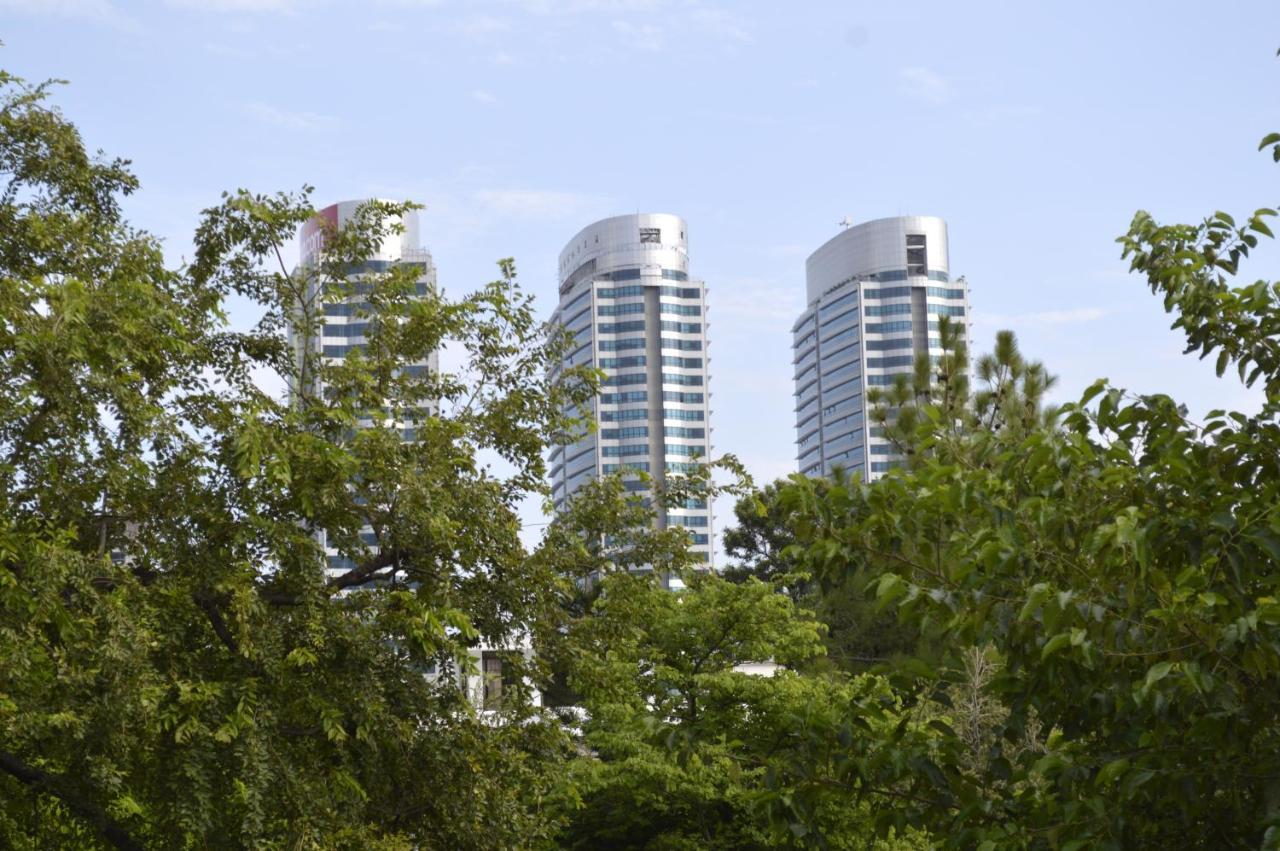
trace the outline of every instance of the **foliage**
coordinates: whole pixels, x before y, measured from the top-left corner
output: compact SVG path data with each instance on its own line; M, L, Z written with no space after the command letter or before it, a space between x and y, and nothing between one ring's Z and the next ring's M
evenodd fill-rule
M534 842L548 830L538 806L566 740L518 702L509 711L526 722L495 726L476 716L456 684L475 642L510 642L559 604L557 579L521 549L515 504L544 486L543 445L580 424L566 414L592 393L592 374L573 370L548 379L565 341L540 327L507 262L501 279L462 299L413 292L419 271L408 264L359 278L370 327L364 352L337 363L285 339L286 320L314 328L328 304L354 295L349 275L396 226L408 204L368 203L351 226L329 234L321 264L293 273L278 264L280 249L313 214L306 197L233 194L205 213L190 267L168 268L156 240L128 226L118 199L138 187L125 162L90 157L74 127L44 103L48 91L4 74L0 79L0 164L9 181L0 206L0 844L141 847L512 847ZM446 339L462 341L468 360L461 374L423 374L405 367L426 359ZM232 296L260 303L264 319L248 332L230 329L224 317ZM264 393L256 380L265 372L294 389L292 403ZM349 566L327 574L321 529ZM487 453L504 459L502 470L482 462Z
M802 561L794 530L792 510L781 497L787 482L784 478L737 500L734 508L739 525L725 529L723 539L726 554L739 561L723 569L721 576L731 581L744 581L751 577L782 586L797 604L811 609L824 627L825 653L810 660L805 667L810 670L837 669L853 673L862 672L906 654L923 651L917 631L898 623L894 613L878 610L862 591L866 581L859 577L823 575L822 581L813 581ZM811 479L811 485L820 495L831 482L848 482L845 471L836 471L831 479Z
M975 754L971 745L989 740L935 718L933 741L898 742L898 764L924 766L933 786L906 806L906 817L956 848L1020 846L1075 848L1274 846L1280 817L1280 704L1280 423L1280 361L1275 358L1279 284L1263 282L1233 287L1230 279L1274 212L1261 209L1238 228L1221 212L1197 226L1161 226L1141 212L1121 242L1134 270L1146 275L1196 352L1219 352L1219 372L1234 363L1244 379L1263 383L1268 401L1259 415L1214 412L1198 425L1167 395L1136 397L1100 381L1061 412L1060 427L954 429L935 398L922 405L911 440L925 451L871 487L856 482L819 491L798 477L783 496L794 508L808 566L818 575L866 574L877 600L951 653L948 664L897 679L907 706L954 702L965 655L987 646L1001 663L978 703L995 735ZM875 776L867 771L814 771L827 752L806 744L791 752L791 777L805 778L813 794L856 800ZM840 726L834 721L812 727L815 742L836 736ZM1038 724L1044 732L1042 745L1026 746ZM808 823L795 807L788 817Z
M949 443L959 441L971 452L970 439L975 434L998 434L1010 439L1054 425L1058 411L1044 404L1045 393L1057 382L1040 361L1026 361L1018 346L1015 334L1008 329L997 332L994 348L971 365L964 339L964 327L943 315L938 319L941 355L934 357L917 356L911 376L901 375L887 388L872 387L868 391L872 428L884 436L905 463L913 463L918 453L945 452Z
M590 752L571 763L571 793L564 796L562 846L578 848L747 848L788 847L800 841L793 831L772 825L770 802L789 790L772 788L775 764L804 717L837 714L854 701L891 700L883 683L871 677L855 680L801 675L782 666L799 664L821 652L820 627L784 596L754 578L734 583L709 573L687 572L683 592L665 591L645 575L610 574L590 611L574 625L569 639L577 659L573 677L584 713L583 742ZM864 848L873 841L867 809L820 805L811 813L832 848ZM769 661L780 666L769 675L751 674L739 667ZM900 839L873 847L920 847Z
M723 570L724 577L736 582L753 576L763 582L780 584L797 601L804 596L808 588L805 577L799 574L799 565L786 549L794 542L788 523L777 497L782 483L775 481L737 500L734 507L734 514L738 525L726 528L722 534L722 544L726 555L737 562Z

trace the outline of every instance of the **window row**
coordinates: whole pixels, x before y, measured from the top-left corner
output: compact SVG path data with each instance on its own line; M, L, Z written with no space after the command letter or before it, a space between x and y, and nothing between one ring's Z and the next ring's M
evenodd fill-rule
M868 358L867 362L868 368L888 368L913 365L914 359L914 355L899 355L890 357Z
M867 324L865 329L868 334L880 334L902 332L910 332L912 329L912 322L908 320L895 321L879 323L871 323Z
M608 457L639 455L646 455L650 452L648 444L634 444L632 445L608 446L600 447L601 455Z
M634 355L618 358L600 358L598 364L601 369L611 369L631 367L645 367L647 358L643 355Z
M645 309L645 304L638 302L633 303L601 305L597 306L597 315L602 316L609 316L633 314L638 313L642 314Z
M586 304L590 297L590 290L583 292L568 303L561 310L561 315L572 315Z
M629 426L629 427L606 429L600 430L600 435L602 439L611 440L618 440L649 436L649 430L647 426Z
M602 351L616 351L637 349L641 349L645 348L646 342L644 338L626 338L615 340L603 340L599 341L599 349Z
M630 409L619 411L601 411L599 419L604 422L611 422L641 420L647 420L648 416L648 409Z
M646 383L647 377L645 373L627 373L629 374L607 376L602 383L602 386L614 386L638 384Z
M910 314L912 307L908 302L903 304L881 305L868 305L865 310L867 316L877 316Z
M649 472L650 466L648 462L626 462L619 464L604 464L602 467L603 473L608 474L620 471L634 471Z
M859 335L859 328L855 325L823 338L822 343L823 347L828 347L847 340L857 340Z
M605 334L638 332L642 332L646 329L644 320L632 320L614 323L603 323L598 326L599 333Z
M829 303L822 306L820 310L820 320L825 321L827 317L842 307L855 304L858 296L857 291L853 291Z
M820 325L820 329L826 329L851 318L856 318L858 314L856 306L849 306L843 313L823 319Z
M328 303L324 304L323 312L326 317L344 317L368 315L373 307L366 301L351 302L353 301L344 302Z
M643 295L645 288L643 285L630 285L626 286L613 288L603 288L596 291L597 298L614 298L634 296L639 296Z
M599 398L602 404L614 404L630 402L647 402L647 391L627 391L616 393L602 393Z
M868 288L863 290L863 297L868 300L883 299L908 296L917 287L906 286L902 287L880 288ZM963 289L956 289L928 286L923 288L928 297L954 299L964 298L965 293Z

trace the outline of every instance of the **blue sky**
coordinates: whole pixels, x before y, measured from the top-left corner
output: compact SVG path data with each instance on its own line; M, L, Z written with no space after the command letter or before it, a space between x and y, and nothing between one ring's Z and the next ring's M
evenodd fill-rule
M970 280L977 351L1003 326L1017 331L1023 348L1060 376L1058 399L1067 400L1101 375L1136 392L1170 392L1198 414L1215 407L1256 408L1261 396L1186 356L1159 303L1122 265L1115 242L1139 207L1173 222L1276 204L1277 168L1255 148L1263 134L1280 128L1280 4L1273 2L997 2L682 2L678 0L334 0L0 0L0 65L29 79L68 78L56 99L94 147L132 159L144 189L128 206L135 222L163 237L175 259L187 251L199 210L236 186L267 192L314 184L318 203L374 195L411 198L427 205L421 224L446 290L460 294L495 276L494 260L511 255L546 316L554 306L556 254L577 229L602 216L635 211L675 212L688 219L692 274L709 282L715 451L737 453L761 481L794 470L789 327L804 305L804 257L836 232L838 220L930 213L949 220L952 271ZM1244 268L1247 277L1280 277L1274 246Z

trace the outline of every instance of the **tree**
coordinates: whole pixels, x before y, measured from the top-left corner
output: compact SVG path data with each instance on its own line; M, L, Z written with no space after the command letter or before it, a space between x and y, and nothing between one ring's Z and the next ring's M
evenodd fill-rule
M548 810L558 827L557 848L755 848L796 846L796 834L770 820L772 767L803 716L836 712L848 701L885 699L888 687L876 678L801 675L822 652L821 625L774 587L752 578L730 582L694 561L686 529L653 530L654 504L681 504L692 495L706 499L723 490L742 494L746 481L712 487L707 470L687 481L671 477L648 500L628 491L615 475L581 487L551 525L534 558L554 560L556 573L566 578L560 619L546 623L538 638L537 660L558 672L574 708L561 710L575 741L578 756L569 762ZM872 841L867 810L840 805L819 814L833 847L865 848ZM676 591L664 589L658 577L677 576ZM731 457L714 464L742 474ZM896 840L876 848L918 847Z
M776 496L782 483L774 482L736 501L733 512L738 525L724 529L722 542L726 555L737 560L736 564L725 568L722 575L733 582L754 577L765 583L777 582L782 584L795 601L805 594L805 583L802 577L796 576L799 566L786 550L794 542Z
M794 846L798 837L788 829L776 829L768 816L774 763L798 728L798 718L837 714L851 701L887 698L884 682L870 676L850 682L840 677L805 676L788 669L821 653L820 624L799 612L787 597L755 579L734 583L707 572L689 572L682 592L665 591L644 575L609 575L591 612L576 625L571 637L578 663L572 676L585 713L583 742L590 752L569 765L571 793L565 796L561 845L573 848L757 848ZM873 840L867 809L819 804L811 814L831 848L866 848ZM738 670L766 660L781 666L768 676ZM922 845L899 840L871 846L879 848L910 848ZM879 728L887 736L888 721Z
M871 742L897 753L891 764L916 766L932 783L882 825L906 818L955 847L1274 847L1280 822L1280 603L1280 349L1280 283L1232 283L1276 211L1263 208L1240 223L1220 212L1198 225L1162 225L1140 212L1120 244L1134 271L1143 274L1188 337L1188 350L1217 355L1219 373L1234 364L1244 380L1263 384L1267 402L1257 415L1216 411L1198 424L1168 395L1134 396L1101 380L1061 411L1060 429L992 427L957 433L935 401L921 406L913 441L927 450L871 487L856 483L818 493L798 478L783 496L804 508L796 528L814 573L865 574L878 600L950 652L945 664L897 679L906 706L953 702L964 659L976 648L990 648L1000 666L985 688L981 714L998 732L975 754L972 745L986 741L937 718L932 741ZM858 719L857 710L813 727L792 754L790 777L802 779L814 795L854 799L873 783L904 776L891 769L824 768L818 745ZM1023 747L1034 724L1044 729L1043 747ZM787 817L807 824L804 812L792 807ZM1262 147L1280 145L1274 133Z
M1055 425L1057 410L1045 404L1045 394L1058 380L1039 361L1027 361L1020 350L1013 330L997 331L994 348L971 365L961 326L945 315L938 317L941 356L917 356L911 376L899 375L888 388L869 388L870 421L907 463L911 463L919 452L945 451L948 441L960 440L970 444L972 435L999 434L1005 437L1021 436ZM926 420L936 421L941 427L928 427Z
M559 600L556 582L519 545L516 502L543 489L545 443L583 425L568 415L593 391L591 373L574 369L548 379L565 341L539 326L506 261L501 279L462 299L414 294L412 268L365 274L358 285L371 324L365 351L338 364L289 349L285 322L317 323L325 307L354 294L349 277L408 205L370 203L351 226L330 235L321 265L296 275L279 263L280 250L313 213L306 196L235 193L204 213L191 266L166 267L158 243L123 220L118 199L139 188L125 161L90 157L73 125L46 104L49 89L0 73L0 169L7 181L0 202L0 843L10 847L515 847L538 842L550 830L539 807L566 739L517 699L508 711L523 723L493 724L478 718L448 672L465 667L475 642L501 643L532 629ZM460 374L422 375L406 368L447 339L461 341L468 361ZM232 295L261 304L264 318L248 332L228 328L224 310ZM265 369L298 391L292 404L261 391L253 375ZM317 529L356 566L328 578ZM480 460L487 451L505 459L502 473ZM416 440L400 436L405 421L415 422Z

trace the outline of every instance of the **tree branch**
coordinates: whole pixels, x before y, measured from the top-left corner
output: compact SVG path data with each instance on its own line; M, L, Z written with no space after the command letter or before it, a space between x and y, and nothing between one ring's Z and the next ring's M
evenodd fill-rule
M396 563L400 554L399 550L384 550L366 562L352 569L341 575L330 578L326 582L326 587L331 590L339 590L363 584L373 578L375 573Z
M26 764L17 757L4 751L0 751L0 768L23 784L58 799L74 815L91 826L115 847L124 851L143 851L143 845L138 842L117 822L96 804L71 790L64 778Z
M237 641L228 626L220 610L218 601L209 594L197 593L194 598L196 603L206 615L214 632L234 656L241 656L241 651Z

